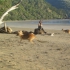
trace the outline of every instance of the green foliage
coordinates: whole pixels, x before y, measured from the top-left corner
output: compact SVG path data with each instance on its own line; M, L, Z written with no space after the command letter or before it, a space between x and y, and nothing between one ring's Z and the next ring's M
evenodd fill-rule
M66 18L65 14L66 16L66 13L64 11L59 9L59 10L52 6L44 0L22 0L21 4L20 4L18 9L15 10L10 12L5 18L5 20L32 20L45 19L59 19ZM13 5L17 4L20 0L4 0L6 1L0 2L0 16L8 9Z
M54 0L46 0L49 4L50 2L50 4L58 9L63 9L66 13L66 17L69 18L70 18L70 0L56 0L58 1Z

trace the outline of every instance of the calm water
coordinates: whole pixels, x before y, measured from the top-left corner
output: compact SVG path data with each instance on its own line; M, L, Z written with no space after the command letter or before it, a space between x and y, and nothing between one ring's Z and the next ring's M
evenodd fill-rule
M44 20L42 21L43 27L43 28L48 29L54 29L61 30L62 28L66 29L70 29L70 20L68 19L64 19L62 20ZM12 27L25 28L37 28L38 26L37 27L39 20L26 20L24 21L6 21L7 26ZM4 25L3 23L1 26Z

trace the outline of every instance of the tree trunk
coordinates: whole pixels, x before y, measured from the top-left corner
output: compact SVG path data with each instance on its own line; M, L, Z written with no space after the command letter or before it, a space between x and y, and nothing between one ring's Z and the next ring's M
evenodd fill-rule
M6 23L4 23L5 32L7 32Z

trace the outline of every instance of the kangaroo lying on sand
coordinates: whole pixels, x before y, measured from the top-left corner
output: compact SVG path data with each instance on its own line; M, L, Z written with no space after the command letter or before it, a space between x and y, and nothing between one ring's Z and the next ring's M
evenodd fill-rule
M67 30L62 29L63 32L68 33L70 34L70 30L67 29Z
M35 39L35 36L32 32L22 31L18 31L17 33L17 37L18 35L22 41L23 38L23 40L28 39L32 44L34 39Z

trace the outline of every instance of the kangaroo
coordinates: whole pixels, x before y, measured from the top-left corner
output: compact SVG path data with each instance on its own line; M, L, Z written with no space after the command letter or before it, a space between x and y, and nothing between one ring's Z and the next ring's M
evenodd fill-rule
M28 40L32 43L33 43L33 41L35 38L35 34L31 33L32 32L22 31L18 31L17 33L17 37L18 35L22 41L23 38L23 40L27 39Z
M61 30L64 32L70 34L70 30L68 29L64 30L64 29Z

